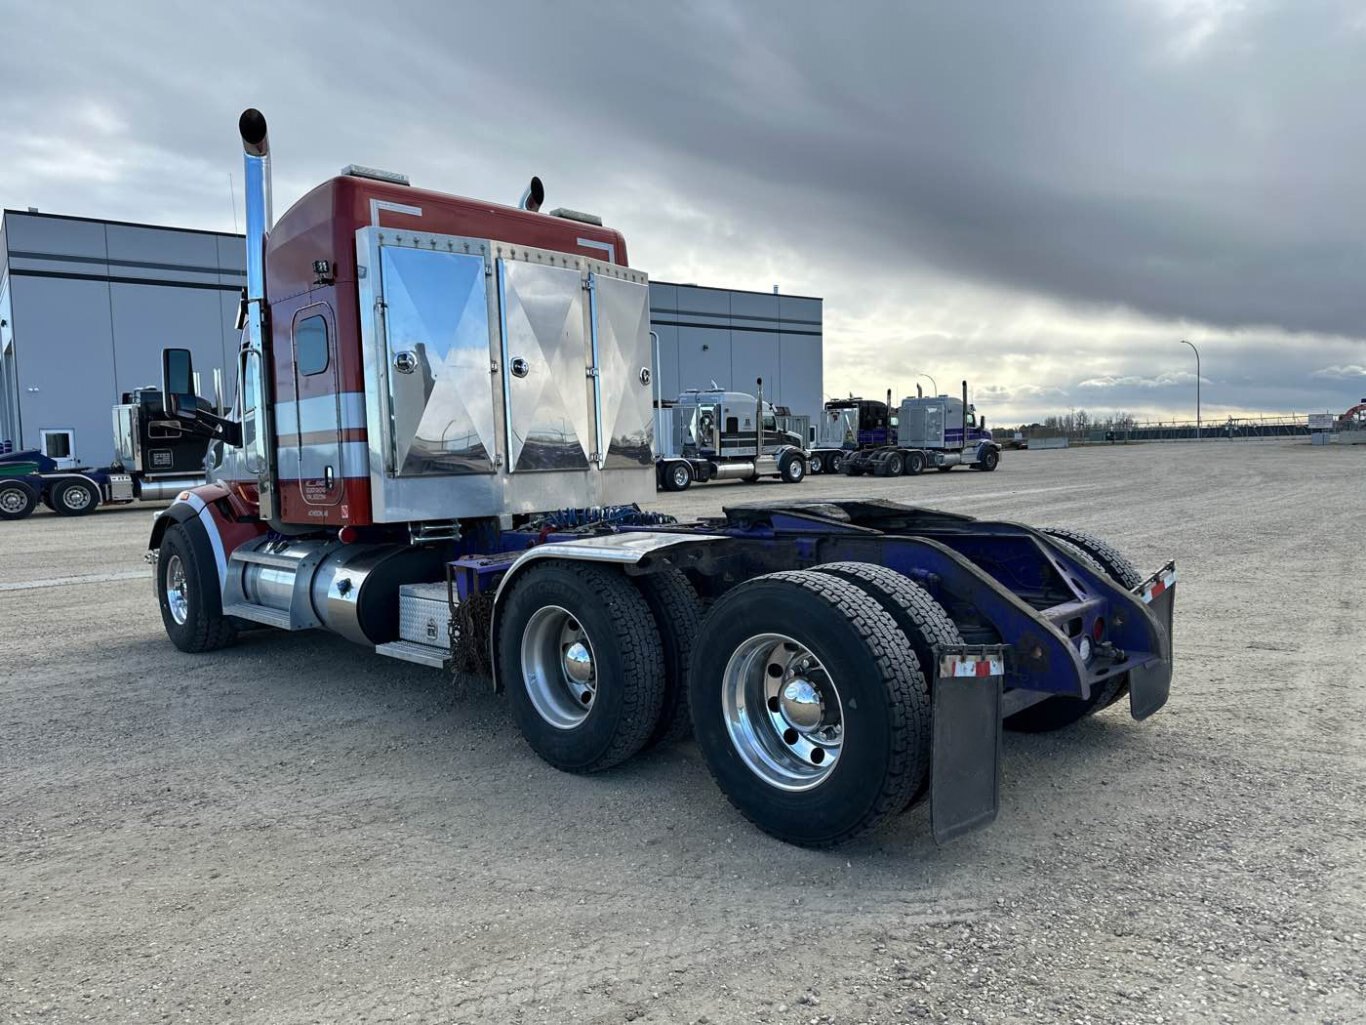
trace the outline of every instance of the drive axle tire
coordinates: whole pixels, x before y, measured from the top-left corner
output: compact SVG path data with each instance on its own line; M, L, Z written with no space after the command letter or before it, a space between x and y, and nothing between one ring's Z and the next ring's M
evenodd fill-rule
M826 472L833 474L837 474L842 472L845 459L843 455L839 453L834 453L829 456L827 461Z
M757 827L786 842L811 847L832 847L870 830L904 808L927 777L930 749L931 708L929 693L908 640L879 602L855 585L831 574L811 571L786 571L755 578L735 587L718 599L704 620L694 650L689 689L696 739L711 773L732 804Z
M821 474L823 470L822 456L818 453L813 453L808 460L808 469L810 474L814 475Z
M905 474L909 476L918 476L926 469L926 462L924 454L918 451L912 451L907 454L905 464Z
M158 553L156 565L156 589L163 622L168 636L177 649L190 653L201 653L220 649L232 643L237 633L236 623L222 615L220 592L212 556L197 548L185 525L175 524L167 530Z
M895 477L903 475L905 468L905 460L902 454L898 452L893 452L887 456L884 462L886 476L891 476Z
M76 478L58 482L51 490L52 509L62 516L80 516L87 515L94 511L100 503L100 494L96 487L84 479Z
M662 571L638 578L637 583L649 607L660 635L664 659L665 683L659 717L645 747L652 747L672 744L687 738L692 730L687 691L687 676L695 640L703 615L703 606L696 591L684 573L671 567Z
M963 639L959 630L944 608L923 587L897 571L877 564L858 562L836 562L817 566L814 570L844 579L858 587L879 603L895 621L914 651L931 697L935 658L934 650L937 645L962 645ZM929 774L908 803L907 807L915 804L929 792Z
M27 518L34 510L38 501L38 496L34 489L24 482L17 480L0 481L0 520L12 521Z
M1065 543L1065 547L1078 549L1096 563L1109 577L1126 590L1132 590L1140 585L1144 579L1134 563L1112 546L1100 538L1087 532L1062 528L1040 527L1042 533Z
M535 752L550 765L567 772L588 773L605 770L633 756L646 744L659 721L666 680L664 647L646 598L619 570L567 560L548 560L525 570L515 581L500 615L496 643L499 674L521 733Z

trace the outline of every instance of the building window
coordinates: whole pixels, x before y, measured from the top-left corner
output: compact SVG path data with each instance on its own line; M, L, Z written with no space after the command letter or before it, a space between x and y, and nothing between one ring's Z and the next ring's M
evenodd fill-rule
M43 454L50 458L58 460L64 460L72 458L74 450L74 431L65 429L58 430L45 430L41 431L42 448Z
M294 337L297 371L300 376L311 376L321 373L327 369L329 361L328 338L326 321L321 315L306 317L295 325Z

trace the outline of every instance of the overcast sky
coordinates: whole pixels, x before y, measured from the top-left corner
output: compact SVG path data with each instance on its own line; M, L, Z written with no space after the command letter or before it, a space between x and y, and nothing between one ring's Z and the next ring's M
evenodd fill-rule
M1005 424L1075 407L1169 418L1194 415L1194 360L1182 337L1201 347L1205 414L1340 410L1366 396L1366 4L1304 1L1154 0L1061 3L561 2L56 4L0 0L1 205L232 231L229 174L242 198L237 113L256 105L270 118L277 211L351 161L404 171L424 187L513 203L532 172L546 180L549 204L592 210L626 234L633 262L659 279L824 296L826 393L909 391L925 371L946 391L967 376L980 409Z

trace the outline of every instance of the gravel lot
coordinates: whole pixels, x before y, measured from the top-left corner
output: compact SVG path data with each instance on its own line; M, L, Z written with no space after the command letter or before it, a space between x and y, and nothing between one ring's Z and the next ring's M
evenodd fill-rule
M439 673L395 663L327 635L254 635L215 655L184 656L165 640L142 558L149 518L146 507L0 524L0 838L0 1022L742 1022L1366 1022L1366 449L1214 443L1006 454L1000 469L883 481L812 477L799 494L881 495L986 516L1095 530L1123 547L1145 571L1178 559L1177 674L1169 707L1142 725L1119 707L1057 735L1007 735L1003 808L995 826L938 850L921 807L866 840L829 854L789 848L754 830L729 807L691 745L645 756L593 779L563 776L535 759L512 728L505 700L478 689L461 694ZM719 484L660 499L657 507L686 516L769 495L782 485Z

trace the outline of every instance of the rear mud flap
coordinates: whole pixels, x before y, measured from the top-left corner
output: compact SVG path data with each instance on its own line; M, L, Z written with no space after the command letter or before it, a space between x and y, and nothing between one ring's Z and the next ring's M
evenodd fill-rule
M1171 562L1134 590L1135 596L1145 603L1163 628L1167 642L1162 661L1129 671L1130 708L1132 717L1136 720L1145 719L1161 709L1168 700L1173 669L1172 637L1176 575L1175 563Z
M990 823L998 816L1002 720L1001 705L1007 648L1003 646L972 646L942 646L937 648L933 694L933 722L930 793L932 834L939 845Z

